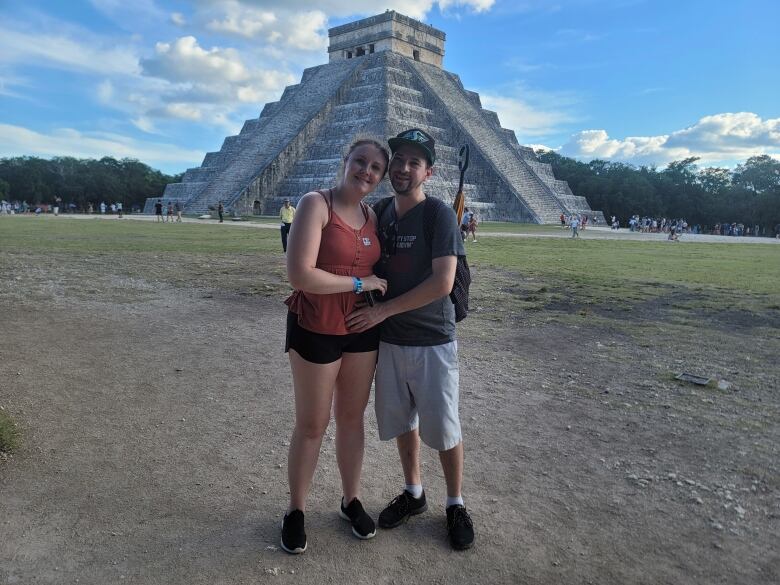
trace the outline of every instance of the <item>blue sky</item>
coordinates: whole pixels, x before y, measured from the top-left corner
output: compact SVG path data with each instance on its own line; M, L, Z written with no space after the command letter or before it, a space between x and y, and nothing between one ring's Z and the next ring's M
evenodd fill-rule
M264 103L277 100L286 85L297 83L304 68L327 62L327 28L391 9L423 20L447 33L445 69L459 74L466 88L479 92L485 107L497 111L503 126L514 130L522 144L552 148L565 155L659 165L689 156L700 156L702 166L732 166L755 154L780 155L780 1L626 0L397 0L366 9L368 3L351 0L193 0L0 1L0 156L132 157L172 174L200 164L206 151L219 150L224 137L238 132L244 120L258 116Z

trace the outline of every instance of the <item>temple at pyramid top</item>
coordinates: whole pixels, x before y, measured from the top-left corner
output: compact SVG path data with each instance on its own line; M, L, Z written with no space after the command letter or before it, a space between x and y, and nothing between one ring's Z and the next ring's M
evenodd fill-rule
M462 145L469 144L471 155L464 185L466 205L484 219L556 224L561 214L581 213L603 223L603 214L592 211L585 199L574 195L566 182L555 179L551 166L540 161L532 149L520 145L513 131L502 127L497 114L483 107L478 93L466 89L458 76L443 69L445 33L394 11L388 12L330 29L329 62L304 70L300 83L286 87L278 101L265 104L259 116L245 121L239 134L226 137L219 150L207 153L200 166L186 170L180 183L166 185L163 202L179 202L186 213L202 213L222 203L227 211L242 214L276 215L285 197L296 201L307 192L335 185L345 150L357 135L372 135L383 141L409 128L422 128L436 139L437 156L433 174L425 183L425 193L452 202L459 183L458 154ZM393 194L388 181L383 181L370 199ZM152 213L157 198L147 200L145 212Z
M420 62L442 67L444 52L445 33L433 27L388 9L385 13L329 29L330 44L328 50L330 62L358 57L382 51L391 51Z

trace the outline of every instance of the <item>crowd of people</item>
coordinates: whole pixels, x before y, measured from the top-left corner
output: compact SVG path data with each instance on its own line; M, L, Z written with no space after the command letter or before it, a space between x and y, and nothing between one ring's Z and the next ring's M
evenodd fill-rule
M559 218L562 229L570 229L572 232L571 238L579 238L579 232L586 229L592 219L586 214L576 214L566 215L561 212ZM592 221L596 221L595 216Z
M62 212L67 213L80 213L93 214L98 213L102 215L117 215L122 216L124 212L124 204L121 202L106 203L104 200L97 203L88 202L85 207L81 208L75 203L69 203L63 206L61 197L57 196L52 203L42 203L31 205L24 201L4 201L0 202L0 214L6 215L31 213L40 214L51 213L56 216ZM132 212L139 212L140 208L136 205Z
M171 202L164 203L162 199L158 199L154 205L155 214L157 222L182 222L182 207L179 201Z
M629 218L628 224L630 231L644 233L703 234L734 236L764 236L773 234L767 232L766 226L756 224L752 226L737 222L728 223L728 222L714 224L711 228L697 224L689 224L684 218L670 219L663 217L657 218L645 216L641 217L637 214ZM612 216L613 223L617 222L616 217Z

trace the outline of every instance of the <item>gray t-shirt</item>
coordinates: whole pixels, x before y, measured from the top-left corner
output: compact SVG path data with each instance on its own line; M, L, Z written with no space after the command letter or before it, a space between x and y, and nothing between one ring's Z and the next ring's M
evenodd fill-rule
M388 289L383 301L395 298L416 287L432 274L432 259L445 256L466 255L454 209L442 204L436 216L431 245L427 245L423 227L424 201L397 220L394 204L388 205L379 219L379 231L383 252L376 274L388 279ZM390 317L381 324L381 340L392 344L410 346L431 346L452 342L455 338L455 320L454 305L447 295L420 308Z

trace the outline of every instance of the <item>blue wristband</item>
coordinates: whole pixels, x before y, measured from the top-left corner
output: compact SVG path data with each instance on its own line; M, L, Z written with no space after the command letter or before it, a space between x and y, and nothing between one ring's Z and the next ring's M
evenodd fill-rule
M356 294L361 294L363 290L363 283L361 279L353 276L353 292Z

